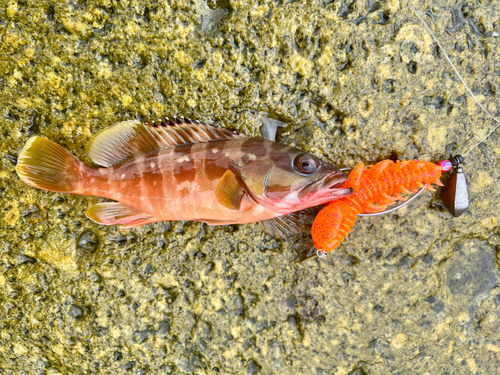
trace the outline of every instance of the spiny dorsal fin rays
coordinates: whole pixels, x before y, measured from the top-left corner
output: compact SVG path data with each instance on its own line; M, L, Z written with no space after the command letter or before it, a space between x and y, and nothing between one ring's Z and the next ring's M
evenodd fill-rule
M154 121L150 123L141 123L135 120L121 122L97 134L87 145L87 152L93 162L104 167L115 165L138 156L163 149L190 144L208 142L227 139L237 139L246 138L246 136L229 130L218 128L200 121L195 121L185 118L165 118L164 120Z

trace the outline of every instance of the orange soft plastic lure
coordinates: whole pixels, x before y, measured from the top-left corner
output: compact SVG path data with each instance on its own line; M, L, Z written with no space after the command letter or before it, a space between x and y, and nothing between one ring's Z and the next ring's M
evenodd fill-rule
M358 214L382 211L397 201L402 201L406 199L400 195L403 193L408 194L415 193L419 187L434 191L430 184L442 185L440 178L443 170L448 170L444 166L424 161L410 160L394 162L390 160L384 160L367 169L362 163L352 170L347 181L343 184L341 188L353 188L354 192L351 196L331 202L321 210L315 219L312 228L312 237L316 248L324 252L332 251L345 239L354 224Z

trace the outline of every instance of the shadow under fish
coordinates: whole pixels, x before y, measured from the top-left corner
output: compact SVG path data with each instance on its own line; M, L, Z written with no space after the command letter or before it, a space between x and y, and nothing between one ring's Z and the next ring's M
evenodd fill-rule
M149 124L131 121L122 122L99 133L88 144L86 150L93 162L102 167L91 167L84 164L62 147L42 137L33 137L29 139L19 155L16 171L23 182L34 187L56 192L104 197L115 201L96 204L86 211L86 215L97 223L105 225L121 225L126 229L160 221L173 220L197 221L212 225L241 224L259 222L268 233L284 239L300 232L306 219L300 211L351 195L352 189L339 188L348 179L338 168L296 148L263 139L255 138L186 118L174 118Z

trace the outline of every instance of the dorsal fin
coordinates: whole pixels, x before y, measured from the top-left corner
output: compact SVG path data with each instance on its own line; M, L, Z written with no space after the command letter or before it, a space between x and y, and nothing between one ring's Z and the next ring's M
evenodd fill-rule
M194 121L184 117L182 118L165 119L143 124L136 120L124 121L104 130L93 137L86 147L87 152L93 162L104 167L115 165L138 156L170 147L228 139L236 139L247 138L242 134L217 127L198 121Z

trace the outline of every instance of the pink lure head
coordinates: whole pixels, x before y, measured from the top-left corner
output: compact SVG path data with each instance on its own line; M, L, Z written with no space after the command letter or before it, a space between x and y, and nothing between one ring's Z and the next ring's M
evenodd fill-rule
M438 165L442 168L442 172L447 172L451 170L452 169L452 165L451 161L447 160L443 160L438 163Z

